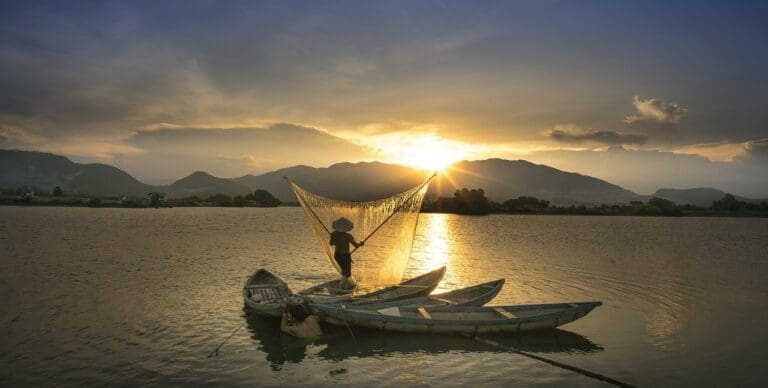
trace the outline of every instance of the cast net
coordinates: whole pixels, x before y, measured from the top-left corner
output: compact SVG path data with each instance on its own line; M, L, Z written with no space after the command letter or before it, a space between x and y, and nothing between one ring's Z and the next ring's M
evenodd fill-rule
M354 226L349 233L353 235L356 241L364 241L365 245L352 251L352 274L360 289L371 289L400 282L409 260L421 205L428 188L430 177L423 183L404 192L387 198L366 202L353 202L331 199L310 192L288 180L302 207L314 235L332 266L340 273L340 267L334 259L334 247L330 245L330 235L333 221L343 217L353 222Z

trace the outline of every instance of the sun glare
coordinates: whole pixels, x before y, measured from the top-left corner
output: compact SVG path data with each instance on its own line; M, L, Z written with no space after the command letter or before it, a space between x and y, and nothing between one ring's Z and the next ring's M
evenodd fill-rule
M460 144L444 140L436 136L428 135L414 140L406 144L401 145L399 163L418 168L426 169L434 171L442 171L446 169L453 163L461 160L466 157L466 153L462 148Z

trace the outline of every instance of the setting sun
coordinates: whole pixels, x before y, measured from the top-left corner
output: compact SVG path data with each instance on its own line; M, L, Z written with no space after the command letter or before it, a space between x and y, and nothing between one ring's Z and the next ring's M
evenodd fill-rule
M394 141L386 141L387 144L380 145L381 152L394 162L406 165L413 167L435 171L442 171L446 169L453 163L459 161L468 157L468 146L464 144L443 139L436 135L428 134L416 137L411 136L399 138Z

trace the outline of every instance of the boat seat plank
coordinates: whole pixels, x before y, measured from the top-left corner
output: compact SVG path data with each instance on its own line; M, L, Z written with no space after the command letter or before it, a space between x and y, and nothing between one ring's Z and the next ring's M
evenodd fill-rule
M427 319L431 319L431 316L426 310L423 306L417 308L418 312L422 315L423 318Z
M493 309L501 316L508 319L512 319L517 318L515 315L509 312L508 311L498 307L494 307Z

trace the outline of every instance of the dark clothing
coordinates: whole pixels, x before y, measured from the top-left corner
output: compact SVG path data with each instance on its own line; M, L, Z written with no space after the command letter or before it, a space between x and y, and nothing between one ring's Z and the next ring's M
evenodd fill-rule
M351 265L352 261L350 251L350 244L358 248L361 244L355 241L354 237L350 234L346 232L333 231L330 236L330 245L334 245L335 247L334 259L338 264L344 277L351 277Z
M350 253L344 253L336 252L334 255L334 259L338 264L341 270L342 276L347 277L347 278L351 277L351 263L352 261Z
M350 253L350 244L356 247L359 247L359 244L357 243L352 235L346 232L333 231L330 236L330 245L334 245L336 253Z

